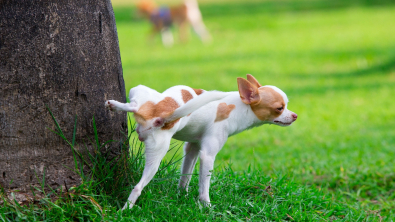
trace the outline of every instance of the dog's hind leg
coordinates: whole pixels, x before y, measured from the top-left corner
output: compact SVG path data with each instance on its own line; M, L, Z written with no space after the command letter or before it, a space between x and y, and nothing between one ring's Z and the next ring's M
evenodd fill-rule
M201 42L206 42L206 43L211 41L211 36L209 32L207 30L205 24L201 21L193 21L195 22L191 22L193 29L200 38L203 41Z
M184 151L185 155L182 166L181 171L182 176L181 177L179 183L179 188L184 188L187 192L188 190L188 185L190 181L192 175L191 175L195 166L199 154L200 146L200 145L196 143L189 143L189 142L184 145Z
M215 158L217 154L225 143L227 136L222 135L214 135L216 136L211 136L207 138L207 137L202 140L202 146L200 152L200 161L199 184L199 199L206 204L210 204L209 192L210 182L212 172L214 165Z
M211 38L210 34L207 30L205 25L203 22L202 16L198 6L198 4L196 0L185 0L185 3L187 7L187 14L189 22L190 22L193 29L201 39L204 42L210 42Z
M134 205L137 199L140 195L143 189L152 179L158 170L161 161L167 152L169 148L172 135L171 133L167 132L160 131L155 134L155 137L151 136L145 141L145 166L142 177L139 182L134 188L129 196L127 201L122 209L123 210L129 207L130 209Z
M134 104L130 103L123 103L113 100L109 100L105 102L105 107L113 111L121 111L132 112L136 112L136 106Z

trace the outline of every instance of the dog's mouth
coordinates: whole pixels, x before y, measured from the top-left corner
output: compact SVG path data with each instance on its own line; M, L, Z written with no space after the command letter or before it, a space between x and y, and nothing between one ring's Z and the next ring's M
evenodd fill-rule
M288 126L292 124L294 122L286 123L276 120L273 122L277 125L282 126Z

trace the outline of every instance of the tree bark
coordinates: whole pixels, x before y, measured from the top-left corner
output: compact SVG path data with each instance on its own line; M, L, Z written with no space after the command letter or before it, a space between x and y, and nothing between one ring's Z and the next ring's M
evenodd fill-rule
M0 0L0 182L4 187L23 189L37 182L38 177L41 181L45 170L45 181L47 185L54 186L78 183L78 177L70 170L74 165L73 157L70 147L58 136L47 128L56 129L46 106L50 108L68 139L72 139L75 114L78 118L76 140L79 145L76 149L84 150L84 140L89 149L91 145L88 138L93 139L92 117L95 117L99 137L102 142L110 140L119 141L127 129L126 114L113 113L105 110L104 103L108 98L126 102L124 83L115 20L110 0Z

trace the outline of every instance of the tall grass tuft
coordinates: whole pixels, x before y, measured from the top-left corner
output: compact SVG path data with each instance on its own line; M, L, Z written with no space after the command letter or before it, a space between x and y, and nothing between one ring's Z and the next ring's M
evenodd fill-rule
M76 115L74 126L72 139L70 140L66 137L54 115L48 108L50 114L55 124L55 130L50 130L62 138L72 151L74 159L74 169L71 169L81 178L81 184L77 186L69 187L65 184L54 189L45 184L45 175L41 178L37 178L40 183L40 187L34 187L33 194L40 194L40 199L36 199L29 203L19 203L12 198L14 194L8 195L4 188L0 186L0 219L3 221L12 221L20 219L27 220L41 220L46 219L51 221L88 220L106 216L106 211L115 213L117 209L121 208L132 189L132 184L135 185L141 178L145 162L144 155L144 148L143 144L131 136L136 131L133 124L129 135L124 135L124 139L120 141L100 141L97 131L95 117L92 118L94 138L86 138L91 144L95 144L89 152L86 145L79 147L85 147L84 153L78 150L75 138L78 121ZM161 180L166 180L166 176L177 173L177 168L175 164L180 160L171 157L171 160L162 162L158 174ZM113 152L106 145L115 142L119 145L115 158ZM170 150L180 147L174 144ZM128 122L131 124L130 117Z

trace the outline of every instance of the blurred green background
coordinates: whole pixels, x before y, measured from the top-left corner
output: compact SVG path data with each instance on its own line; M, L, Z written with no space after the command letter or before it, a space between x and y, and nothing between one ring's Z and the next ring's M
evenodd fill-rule
M251 73L264 85L274 85L282 89L291 100L287 107L299 115L298 120L290 127L283 127L265 125L239 134L230 138L216 158L216 166L226 166L230 161L235 170L245 169L250 164L266 174L288 174L300 182L322 187L331 191L339 198L343 197L357 204L387 211L394 210L395 186L395 102L395 1L354 0L350 1L293 0L253 1L245 0L217 1L199 1L205 23L213 38L211 44L203 44L191 30L188 43L179 43L177 29L173 30L176 43L172 48L164 48L158 35L153 42L147 41L151 23L136 16L135 1L112 0L118 31L122 63L127 93L132 87L142 84L162 92L173 85L186 85L207 90L237 91L236 78ZM158 3L173 5L181 1L157 1Z

